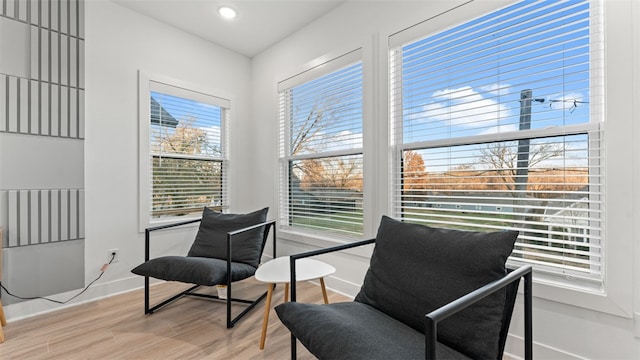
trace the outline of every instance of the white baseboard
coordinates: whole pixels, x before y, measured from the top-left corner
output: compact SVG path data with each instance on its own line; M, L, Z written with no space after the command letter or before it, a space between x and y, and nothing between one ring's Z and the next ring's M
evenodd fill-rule
M542 344L534 342L533 345L533 358L536 359L570 360L584 360L586 358L555 348ZM520 360L524 359L524 338L520 336L509 334L508 337L503 358L506 360Z
M71 307L124 293L141 288L143 285L143 278L139 276L133 276L104 283L98 283L91 286L87 291L70 302L66 304L60 304L41 299L30 300L5 306L3 307L8 322L15 321ZM78 289L63 293L52 295L46 297L59 301L65 301L80 292L83 289Z

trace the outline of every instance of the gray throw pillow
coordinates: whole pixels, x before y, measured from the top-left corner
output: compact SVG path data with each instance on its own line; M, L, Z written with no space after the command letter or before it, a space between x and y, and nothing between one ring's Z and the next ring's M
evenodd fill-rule
M505 262L511 253L518 234L517 230L486 233L444 229L402 222L383 216L376 238L375 248L361 290L354 300L370 305L424 333L424 315L506 274ZM499 348L499 339L506 298L506 291L499 291L440 323L438 329L438 341L473 358L496 358Z
M188 253L188 257L206 257L211 258L226 259L227 255L227 233L232 231L259 224L266 221L268 211L268 207L246 214L225 214L217 212L205 207L203 211L203 215L196 238ZM263 247L263 240L265 228L264 226L235 236L232 240L232 247L231 261L236 262L245 263L256 267L259 265Z

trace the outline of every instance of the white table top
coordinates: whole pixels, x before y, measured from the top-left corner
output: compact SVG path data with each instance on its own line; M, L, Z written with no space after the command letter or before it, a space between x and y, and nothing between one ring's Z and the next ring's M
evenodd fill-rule
M282 256L269 261L261 265L257 270L254 277L259 281L267 283L286 283L290 282L290 256ZM296 261L296 281L306 281L325 277L334 273L336 269L332 266L320 261L309 258L303 258Z

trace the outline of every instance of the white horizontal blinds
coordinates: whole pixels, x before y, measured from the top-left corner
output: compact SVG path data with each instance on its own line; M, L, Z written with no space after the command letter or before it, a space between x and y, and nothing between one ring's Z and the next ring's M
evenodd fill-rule
M599 286L602 276L602 152L600 140L601 101L600 27L594 4L586 1L548 2L525 1L420 40L409 43L392 51L392 115L394 119L394 144L398 150L395 177L394 213L409 221L416 221L443 227L480 230L515 229L521 231L511 261L534 264L537 270Z
M335 63L329 72L308 80L309 72L302 74L307 82L296 82L297 78L286 79L287 84L296 84L287 89L280 83L282 192L281 201L283 223L294 228L325 232L332 232L349 236L357 236L363 234L362 200L363 196L362 113L362 64L359 60L336 68Z
M362 64L356 64L293 88L288 91L293 106L290 123L291 143L290 153L295 156L299 155L323 153L334 151L349 151L362 148Z
M180 89L180 91L150 91L150 143L152 182L151 217L177 216L200 212L204 206L226 206L225 170L227 161L224 134L226 109L218 105L222 103L220 99ZM152 83L152 89L160 88Z

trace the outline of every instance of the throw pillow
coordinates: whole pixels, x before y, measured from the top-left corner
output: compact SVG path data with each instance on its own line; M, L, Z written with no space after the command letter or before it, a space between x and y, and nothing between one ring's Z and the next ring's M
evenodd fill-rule
M368 304L424 333L424 315L506 274L505 262L512 251L518 231L504 231L487 233L434 228L428 226L401 222L384 216L379 227L374 250L361 290L354 300ZM496 358L506 293L499 291L455 315L441 322L438 327L439 341L474 358Z
M217 212L205 207L203 211L203 215L196 238L189 251L187 256L194 257L205 257L222 259L226 259L227 255L227 233L232 231L259 224L266 221L266 217L268 212L268 207L246 214L225 214ZM260 227L233 237L232 242L232 246L231 261L245 263L256 267L259 265L263 247L263 239L265 227Z

